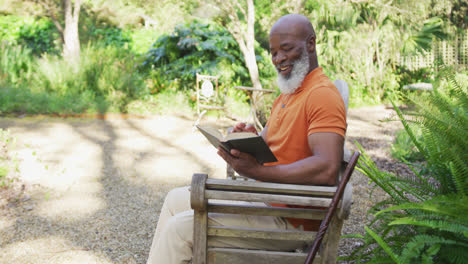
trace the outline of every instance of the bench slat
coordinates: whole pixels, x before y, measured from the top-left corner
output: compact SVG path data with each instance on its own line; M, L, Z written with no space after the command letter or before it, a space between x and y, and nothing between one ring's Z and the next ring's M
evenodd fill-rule
M331 198L302 197L300 196L282 195L264 194L258 193L236 192L223 191L209 190L205 190L205 198L208 199L226 200L241 201L260 202L277 203L295 205L327 207L331 204Z
M314 209L292 208L288 208L261 206L239 205L234 205L214 203L208 203L208 211L216 213L240 214L249 215L258 215L269 216L284 217L306 219L322 220L325 216L326 212L325 210Z
M241 190L242 191L262 192L276 194L302 195L307 196L313 196L332 197L336 191L336 187L318 186L297 185L293 184L282 184L262 182L246 181L238 181L219 179L207 179L206 184L207 189L235 191Z
M281 252L274 251L254 250L239 249L223 248L208 248L208 264L219 264L234 263L238 264L242 263L270 264L303 264L307 257L307 253ZM317 256L314 260L313 264L317 264L321 263L321 257Z
M316 232L306 231L287 230L271 229L262 229L238 227L212 226L209 226L207 232L208 236L227 237L252 238L262 239L281 240L309 241L313 241L316 235Z

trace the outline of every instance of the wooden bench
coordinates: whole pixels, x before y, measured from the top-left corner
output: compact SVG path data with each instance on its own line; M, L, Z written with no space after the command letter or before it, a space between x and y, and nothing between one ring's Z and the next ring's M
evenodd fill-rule
M208 179L206 174L194 174L191 186L191 205L194 210L194 225L193 264L205 264L248 263L265 264L286 263L291 264L304 263L307 256L307 248L299 249L293 252L259 250L254 248L215 248L207 247L209 239L213 237L229 237L266 239L281 242L281 240L292 240L309 242L309 244L314 241L317 232L307 231L276 230L218 226L209 226L207 217L209 213L217 213L273 216L308 219L323 220L327 210L295 208L287 208L271 207L266 203L282 203L306 206L329 207L331 200L337 189L336 187L298 185L245 181L238 181L227 179ZM345 189L343 197L336 213L332 218L320 250L313 263L336 263L338 245L344 220L349 216L352 198L352 188L349 183ZM256 206L234 205L221 200L264 202L265 206Z
M228 165L227 170L227 179L208 179L207 174L194 174L192 179L191 192L191 205L194 210L194 225L193 264L228 264L232 263L281 264L285 263L289 264L304 263L307 257L307 249L303 248L299 249L295 252L269 251L250 248L209 248L207 242L212 237L230 237L268 239L277 241L286 240L306 241L311 245L316 236L316 232L260 229L212 226L208 226L207 213L241 214L273 216L321 220L325 217L327 210L292 208L280 208L267 205L261 206L240 206L220 202L220 200L246 201L268 203L278 203L309 206L328 207L338 187L332 187L297 185L256 182L238 175ZM349 217L352 200L352 186L349 182L346 187L337 212L332 218L318 255L312 263L336 263L339 240L344 220ZM347 168L352 172L359 154L351 156L351 152L345 148L339 180ZM349 88L346 82L342 80L335 80L334 83L341 95L347 111L349 100ZM354 162L349 162L354 158Z

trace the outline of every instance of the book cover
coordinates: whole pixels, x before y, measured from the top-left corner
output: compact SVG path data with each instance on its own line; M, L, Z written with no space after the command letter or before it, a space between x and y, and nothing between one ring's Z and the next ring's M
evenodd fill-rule
M247 132L233 133L224 136L216 129L212 127L206 126L197 126L200 131L216 149L220 146L230 153L230 149L236 149L242 152L248 153L256 158L259 163L265 163L276 162L277 159L272 152L261 136L255 135L257 134Z

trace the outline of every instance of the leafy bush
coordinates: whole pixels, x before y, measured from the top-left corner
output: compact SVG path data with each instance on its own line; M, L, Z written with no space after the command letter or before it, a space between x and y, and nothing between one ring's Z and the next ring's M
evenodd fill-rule
M365 153L359 163L359 170L369 177L373 183L384 190L389 195L388 199L373 206L370 212L374 214L374 218L366 228L365 236L356 235L364 241L363 245L355 250L350 258L360 262L379 263L465 263L468 256L468 170L466 162L468 158L468 92L465 86L459 85L452 73L442 69L440 74L447 77L450 85L445 89L436 89L423 101L415 100L416 111L403 114L396 106L395 108L405 129L424 161L420 166L409 164L413 170L414 176L404 177L380 171L369 157ZM422 132L420 139L416 136L412 126L418 126Z
M126 112L128 103L133 100L147 94L146 87L140 74L136 73L134 57L112 46L101 48L91 46L83 50L79 67L70 64L59 57L49 55L39 59L30 56L30 50L19 47L9 47L1 46L0 61L0 112L59 113L103 112L110 111Z
M236 42L226 29L213 25L194 22L190 24L180 25L176 27L174 33L170 35L162 35L154 44L151 50L146 54L146 58L142 65L143 69L150 69L157 72L168 80L179 80L179 88L186 90L194 87L196 73L221 76L219 81L228 83L233 86L237 84L249 86L251 83L248 72L245 66L243 57ZM268 59L264 59L265 54L259 47L257 59L260 68L268 68ZM261 76L268 79L274 74L270 67L270 71L263 71L271 76Z
M100 45L105 47L108 46L113 46L119 48L123 47L127 49L131 48L131 41L132 41L130 33L119 28L115 27L106 27L104 28L95 28L88 33L91 37L90 36L90 41L92 41L93 45Z
M32 55L32 50L28 48L24 48L21 46L12 46L5 43L0 43L0 79L6 81L7 83L18 84L27 82L31 77L33 73L35 66L35 60Z
M6 16L0 16L0 42L6 42L11 45L21 45L30 49L34 55L38 55L45 53L52 53L56 54L58 52L57 45L59 37L59 34L56 28L50 20L46 18L41 18L37 19L30 17Z
M114 47L110 46L103 48L89 47L82 52L80 66L77 68L63 60L55 57L46 57L38 61L38 71L34 77L35 87L31 87L32 91L46 92L60 96L74 96L86 98L92 101L96 100L105 104L99 106L99 111L119 111L126 112L125 108L129 101L142 95L145 91L145 86L140 76L135 70L135 62L133 56L129 55Z
M136 29L131 32L131 41L132 39L131 46L132 50L137 54L142 54L146 53L161 34L161 33L156 30L152 29L148 29L142 28L140 29Z

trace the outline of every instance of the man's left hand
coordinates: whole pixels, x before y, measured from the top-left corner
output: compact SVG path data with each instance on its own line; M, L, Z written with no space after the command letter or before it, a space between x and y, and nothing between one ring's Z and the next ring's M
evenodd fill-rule
M256 171L262 167L253 156L247 153L243 153L236 149L231 149L230 153L218 146L218 154L239 174L247 177L254 178Z

